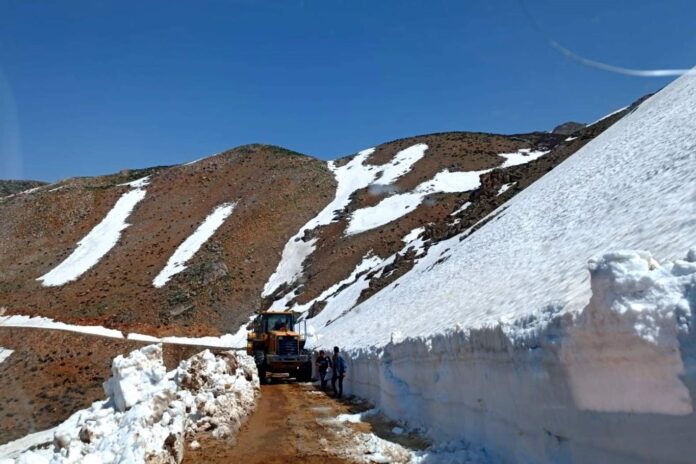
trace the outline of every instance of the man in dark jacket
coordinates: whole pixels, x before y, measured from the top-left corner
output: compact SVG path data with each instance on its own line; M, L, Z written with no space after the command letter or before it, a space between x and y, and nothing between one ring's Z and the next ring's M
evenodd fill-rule
M347 368L346 367L346 363L342 356L339 353L339 349L337 346L333 348L334 352L332 359L332 388L334 393L334 397L341 398L343 391L343 380L345 377ZM338 389L337 391L336 384L338 381Z
M321 389L323 392L326 388L327 381L326 377L328 368L331 366L331 360L326 355L324 350L320 350L319 355L316 361L316 365L319 373L321 384Z

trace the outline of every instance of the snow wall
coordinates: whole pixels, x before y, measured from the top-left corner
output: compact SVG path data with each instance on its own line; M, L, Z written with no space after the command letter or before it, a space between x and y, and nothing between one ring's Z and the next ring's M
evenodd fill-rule
M494 462L537 463L575 463L598 462L627 463L693 463L696 456L696 420L691 399L696 393L696 336L687 329L694 326L693 310L696 306L696 262L679 261L659 266L646 252L623 252L606 255L590 263L593 297L581 315L555 315L550 307L543 321L530 319L511 326L451 332L433 337L389 343L381 349L353 350L349 356L349 374L345 384L352 393L370 399L389 416L408 421L410 426L425 427L437 441L464 441L484 449ZM690 252L689 259L696 261L696 253Z
M315 324L317 346L342 345L349 363L347 390L372 401L388 415L427 429L436 441L457 441L484 449L494 462L535 463L637 462L696 463L696 417L692 409L696 391L696 364L694 262L696 239L696 76L687 75L674 82L496 211L492 219L478 231L435 244L411 271L355 308L347 308L329 324ZM645 252L611 250L650 250L662 265Z

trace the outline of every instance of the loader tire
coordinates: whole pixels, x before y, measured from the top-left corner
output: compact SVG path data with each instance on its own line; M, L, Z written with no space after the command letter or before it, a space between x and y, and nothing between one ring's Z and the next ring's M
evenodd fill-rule
M261 351L255 351L254 354L254 358L257 368L260 384L266 384L267 382L266 372L267 370L266 368L265 353Z
M312 379L312 365L311 363L307 363L301 366L297 376L297 380L300 382L310 382Z

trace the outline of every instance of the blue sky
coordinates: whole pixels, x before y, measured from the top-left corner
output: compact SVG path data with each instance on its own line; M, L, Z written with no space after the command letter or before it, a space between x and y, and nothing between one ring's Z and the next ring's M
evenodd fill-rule
M0 178L32 178L52 181L71 176L105 174L127 168L179 163L246 143L273 143L327 160L400 137L439 131L462 130L510 133L547 129L567 120L591 121L669 83L670 79L635 78L593 70L569 61L547 45L526 19L517 0L443 1L286 0L282 1L76 1L65 2L0 0ZM580 54L617 65L640 68L689 67L696 64L696 34L692 31L696 5L690 1L571 1L527 0L527 7L539 24L556 40Z

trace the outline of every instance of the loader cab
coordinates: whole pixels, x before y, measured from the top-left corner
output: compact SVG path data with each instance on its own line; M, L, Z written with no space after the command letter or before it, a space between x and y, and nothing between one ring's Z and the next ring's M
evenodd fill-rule
M304 321L304 325L296 321L297 313L286 311L279 312L271 311L259 311L252 323L247 338L247 354L253 356L258 369L260 381L265 383L267 374L288 374L304 382L311 378L312 368L310 354L305 348L307 327Z
M260 323L264 325L259 332L284 331L294 331L294 318L292 314L284 313L273 314L268 312L261 320Z

